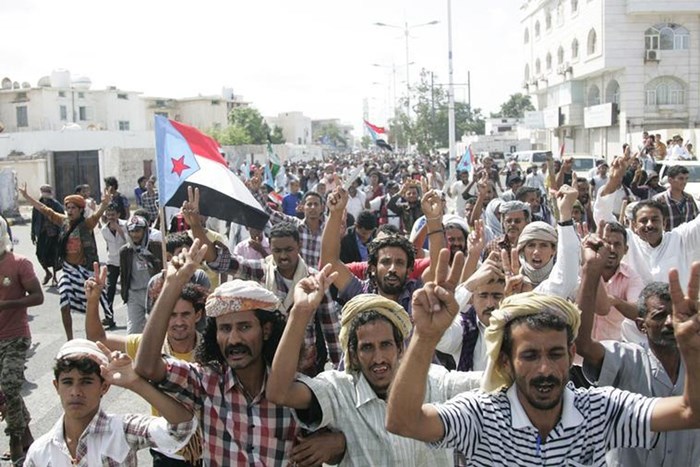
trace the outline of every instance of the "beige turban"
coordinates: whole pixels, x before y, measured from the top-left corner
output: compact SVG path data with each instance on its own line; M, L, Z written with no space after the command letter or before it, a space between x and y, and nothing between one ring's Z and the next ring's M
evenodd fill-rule
M402 339L406 339L410 334L412 327L411 319L408 314L402 306L396 302L388 299L376 294L362 294L356 296L346 303L342 310L341 330L339 336L340 343L345 356L345 367L346 371L350 371L350 365L348 349L350 329L354 320L361 314L365 312L374 311L387 318L401 333Z
M554 227L543 221L534 221L525 226L518 239L517 247L517 251L521 251L529 241L536 240L546 241L556 245L558 240L558 235Z
M580 310L572 303L557 296L529 292L513 295L504 299L499 308L492 313L490 323L485 332L485 338L488 361L482 381L482 390L489 392L497 391L504 386L509 387L513 381L511 377L500 365L499 358L506 324L516 318L533 315L545 310L560 315L572 329L574 337L578 334L580 323Z
M247 281L236 279L222 284L213 291L208 297L205 305L206 315L215 318L222 315L234 312L244 311L259 310L274 311L278 305L278 299L276 295L258 283L253 281Z
M93 359L96 363L106 365L109 363L108 358L99 348L96 343L86 339L77 338L68 341L61 346L56 356L56 360L66 359L71 360L79 359L87 357Z

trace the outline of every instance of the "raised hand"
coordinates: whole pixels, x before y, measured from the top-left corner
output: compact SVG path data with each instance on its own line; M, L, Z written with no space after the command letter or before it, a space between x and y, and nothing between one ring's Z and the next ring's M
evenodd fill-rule
M188 185L187 190L188 200L184 201L181 208L181 212L187 224L191 227L201 225L201 220L199 216L199 209L200 195L199 188L194 188Z
M327 205L330 212L342 212L346 207L348 200L348 192L341 186L337 186L329 196L328 195Z
M134 371L131 358L126 353L118 351L113 352L100 342L95 343L107 357L109 364L100 364L101 375L108 384L126 388L130 388L142 378Z
M294 303L291 313L304 313L309 319L321 302L326 292L337 276L337 272L331 273L332 268L330 264L326 264L318 273L300 280L296 285L293 291Z
M104 206L108 205L113 199L114 195L114 189L110 186L111 187L106 187L102 194L101 200L101 204Z
M434 190L428 190L423 196L421 200L421 206L423 213L427 219L431 219L442 218L443 212L443 207L442 200L439 194Z
M474 222L474 228L468 237L467 242L468 253L471 254L481 254L481 253L485 247L484 230L484 224L483 220L479 219Z
M556 200L560 215L560 221L569 221L572 217L572 209L578 197L578 190L568 185L562 185L556 193Z
M424 287L415 291L412 300L412 311L416 335L437 342L445 331L449 327L459 310L459 306L454 297L454 291L459 281L464 261L463 253L459 252L455 255L451 267L449 263L450 251L446 249L441 249L437 266L436 265L435 281L426 283Z
M578 236L582 239L589 235L589 230L587 222L584 222L580 223L575 223L575 226Z
M687 287L687 294L684 295L680 285L678 270L674 268L669 271L669 286L673 310L673 323L676 340L684 356L693 354L696 355L700 352L700 316L698 313L698 298L700 287L700 262L694 262L691 267L691 272L689 281Z
M609 248L603 239L609 235L610 229L609 225L605 224L603 228L603 238L601 238L595 234L590 234L583 238L582 243L581 257L583 265L589 270L596 274L601 274L607 261L610 252Z
M105 266L100 267L99 262L93 262L93 277L88 278L84 283L86 298L88 300L99 300L103 289L106 285L107 271L107 267Z
M611 164L610 169L609 178L619 181L621 181L625 174L627 170L629 163L629 157L616 157Z
M18 186L18 192L26 199L24 200L28 200L31 198L30 197L27 190L27 184L28 183L24 182L22 184Z
M497 251L492 251L487 258L481 265L465 282L465 287L472 292L481 285L485 284L494 279L500 279L505 277L500 260L500 255Z
M171 261L167 264L166 277L178 280L183 283L187 283L194 273L201 264L205 257L207 249L207 245L202 245L199 239L195 239L190 249L184 248L179 255L172 257Z

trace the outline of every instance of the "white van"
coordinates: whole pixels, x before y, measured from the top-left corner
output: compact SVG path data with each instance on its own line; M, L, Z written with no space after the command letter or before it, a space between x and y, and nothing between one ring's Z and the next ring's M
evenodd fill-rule
M520 151L513 153L513 156L523 170L525 170L532 165L537 165L539 166L547 161L547 159L552 157L552 151L536 150L531 150L529 151Z

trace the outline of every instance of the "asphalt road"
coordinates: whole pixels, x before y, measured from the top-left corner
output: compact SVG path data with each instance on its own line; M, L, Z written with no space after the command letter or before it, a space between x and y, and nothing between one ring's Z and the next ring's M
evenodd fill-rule
M47 286L44 290L45 300L41 306L28 309L32 338L32 346L28 356L25 375L26 379L22 394L32 417L30 427L35 438L49 431L58 420L62 412L60 402L52 383L54 358L59 348L66 340L61 322L58 290ZM147 413L149 405L143 400L134 394L117 387L112 387L102 400L102 408L109 413ZM15 252L28 258L33 262L35 271L40 282L43 278L43 270L36 259L30 237L30 228L27 224L12 226L13 237L16 239ZM117 294L115 301L115 316L118 326L113 332L125 334L126 308ZM74 337L85 337L84 324L84 315L74 312L73 317ZM146 449L139 453L139 465L151 465L151 458ZM100 258L105 260L106 252L102 238L97 231L96 235ZM6 436L0 436L0 454L8 449L10 439ZM11 465L10 462L0 462L0 466Z

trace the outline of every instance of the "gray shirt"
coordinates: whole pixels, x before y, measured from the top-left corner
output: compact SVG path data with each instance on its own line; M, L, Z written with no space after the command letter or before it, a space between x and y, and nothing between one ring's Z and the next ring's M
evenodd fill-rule
M610 341L603 341L605 352L603 363L598 376L593 368L584 361L583 370L586 377L599 386L611 386L650 397L665 397L682 395L685 382L685 368L682 359L677 382L673 384L669 376L652 351L633 344ZM623 448L611 450L606 457L609 466L660 467L672 467L679 466L696 467L700 466L700 429L660 433L655 448L650 450L635 448Z

